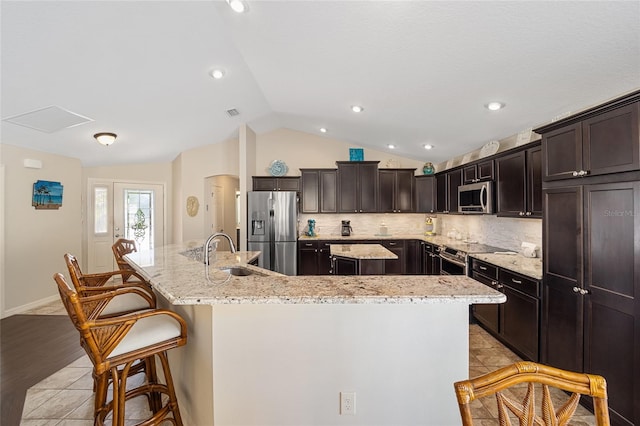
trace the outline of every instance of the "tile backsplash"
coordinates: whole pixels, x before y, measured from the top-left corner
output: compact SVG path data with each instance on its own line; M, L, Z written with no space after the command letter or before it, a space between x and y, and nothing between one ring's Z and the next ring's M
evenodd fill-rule
M542 238L542 219L534 219L504 218L492 215L437 215L436 230L439 235L446 235L450 231L454 229L462 234L463 238L475 240L480 243L520 252L522 242L528 242L538 245L538 255L541 256ZM299 234L303 236L307 229L307 219L316 219L316 233L323 236L339 236L341 229L341 220L350 220L354 236L363 235L374 235L379 233L381 224L385 224L390 235L424 235L426 214L390 214L300 214L299 219Z

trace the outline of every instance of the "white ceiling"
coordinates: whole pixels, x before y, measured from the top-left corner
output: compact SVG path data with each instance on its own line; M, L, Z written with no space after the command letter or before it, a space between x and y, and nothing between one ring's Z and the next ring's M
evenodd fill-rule
M555 116L585 108L640 88L640 1L569 2L505 1L248 1L249 13L236 14L222 1L1 1L1 115L3 119L50 106L57 106L95 120L50 134L2 121L1 142L78 158L87 166L171 161L183 150L220 142L237 135L239 124L246 123L259 134L282 127L319 134L319 127L328 127L327 137L386 151L388 142L397 145L396 154L420 160L440 162L534 126L550 122ZM119 138L111 147L102 147L91 136L99 131L116 132ZM505 110L490 112L483 105L494 99L506 104ZM216 66L228 72L223 80L213 80L207 73ZM352 104L362 104L366 110L359 115L349 111ZM235 107L241 115L230 119L224 111ZM431 152L421 148L426 142L436 146Z

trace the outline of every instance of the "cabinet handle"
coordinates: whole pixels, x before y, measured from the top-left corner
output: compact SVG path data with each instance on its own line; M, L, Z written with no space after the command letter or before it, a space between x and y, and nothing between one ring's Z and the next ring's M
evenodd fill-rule
M578 171L573 171L572 173L573 177L575 177L579 176L579 175Z
M525 216L526 215L527 216L531 216L532 214L532 212L526 212Z
M512 278L512 282L518 284L522 284L522 281L521 280L517 280Z
M309 247L313 245L312 243L305 243L305 246Z
M581 295L585 295L590 293L589 290L584 289L580 289L580 291Z
M578 172L578 175L581 177L583 177L587 175L588 173L588 171L582 170Z
M479 266L480 269L486 271L487 269L487 268L483 266Z
M577 287L573 287L573 291L576 293L579 293L581 289Z
M318 251L318 249L315 249L316 254Z
M491 283L492 286L494 286L498 285L498 282L494 280L492 280Z
M497 284L496 288L497 287L499 289L503 288L504 286L500 284Z

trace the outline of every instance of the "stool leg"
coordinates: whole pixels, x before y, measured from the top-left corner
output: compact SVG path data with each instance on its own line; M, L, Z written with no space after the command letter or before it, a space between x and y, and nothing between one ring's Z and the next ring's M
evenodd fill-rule
M172 411L175 423L178 426L183 426L181 416L179 410L178 403L172 378L169 365L166 351L158 353L162 366L166 384L169 398L168 404Z
M103 422L108 412L106 400L109 382L109 372L107 371L100 375L93 374L94 380L94 389L95 393L94 402L94 425L103 425Z
M156 364L155 356L152 355L144 359L147 383L154 385L159 383L157 375ZM149 401L149 408L153 413L157 413L162 407L162 397L161 393L157 392L150 392L148 397Z

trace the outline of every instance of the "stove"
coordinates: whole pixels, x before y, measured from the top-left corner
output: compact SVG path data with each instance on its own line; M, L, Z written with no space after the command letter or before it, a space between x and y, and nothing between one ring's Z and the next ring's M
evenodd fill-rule
M467 275L468 259L468 254L503 252L506 250L497 247L476 243L468 243L455 241L450 243L446 243L440 247L441 267L441 275Z

